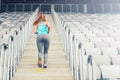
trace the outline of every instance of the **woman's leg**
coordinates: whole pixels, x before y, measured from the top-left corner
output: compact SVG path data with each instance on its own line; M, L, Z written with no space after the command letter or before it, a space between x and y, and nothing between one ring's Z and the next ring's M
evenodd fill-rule
M44 35L43 41L44 43L44 64L47 66L48 52L50 43L49 36L50 35Z
M38 54L38 66L40 66L41 68L42 58L42 48L43 44L42 39L42 35L38 35L40 36L37 36L37 42Z

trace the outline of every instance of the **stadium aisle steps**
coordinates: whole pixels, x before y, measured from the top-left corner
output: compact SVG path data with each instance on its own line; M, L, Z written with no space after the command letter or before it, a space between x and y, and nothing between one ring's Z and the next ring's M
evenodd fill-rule
M32 34L24 51L23 57L21 59L20 64L19 64L15 74L13 78L13 80L73 80L72 72L71 71L69 67L69 65L66 60L64 51L59 39L58 34L53 22L51 15L47 14L46 16L49 23L50 21L51 26L50 39L51 40L48 59L48 68L43 71L37 71L36 73L37 63L37 52L38 54L36 44L36 38L34 34Z

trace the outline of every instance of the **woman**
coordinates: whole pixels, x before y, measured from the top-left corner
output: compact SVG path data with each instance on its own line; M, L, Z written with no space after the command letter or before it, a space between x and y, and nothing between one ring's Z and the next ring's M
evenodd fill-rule
M47 22L44 14L42 13L41 12L38 18L39 19L35 21L34 26L34 33L37 34L37 40L38 54L38 67L42 67L42 46L44 46L44 60L43 67L46 68L47 68L47 59L49 46L50 42L49 38L50 26L48 22Z

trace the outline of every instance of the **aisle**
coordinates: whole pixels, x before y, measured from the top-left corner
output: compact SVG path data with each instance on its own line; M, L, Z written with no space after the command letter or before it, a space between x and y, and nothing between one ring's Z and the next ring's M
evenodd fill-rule
M67 62L67 60L66 60L64 51L59 38L58 33L55 26L53 22L53 20L50 14L47 14L46 17L47 17L47 21L50 22L51 26L50 39L50 46L48 58L48 68L46 69L38 69L37 66L37 52L36 41L36 37L33 33L31 36L27 44L23 55L21 59L20 64L19 64L16 72L13 78L13 80L73 80L72 72L71 71Z

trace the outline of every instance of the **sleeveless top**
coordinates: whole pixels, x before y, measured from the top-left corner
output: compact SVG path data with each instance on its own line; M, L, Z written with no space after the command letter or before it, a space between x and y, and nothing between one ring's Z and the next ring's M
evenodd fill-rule
M48 34L48 27L44 24L43 20L38 26L37 31L37 35L44 34Z

